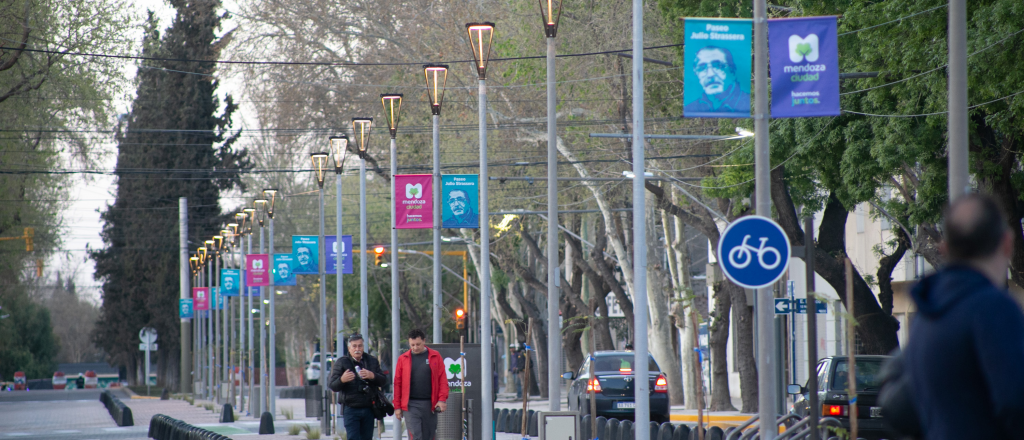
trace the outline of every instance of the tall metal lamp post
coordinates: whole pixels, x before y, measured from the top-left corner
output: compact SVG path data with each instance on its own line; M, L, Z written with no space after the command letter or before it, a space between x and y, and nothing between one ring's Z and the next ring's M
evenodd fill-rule
M424 65L424 72L432 115L433 151L433 166L432 170L433 192L433 291L432 310L433 314L432 339L433 343L441 343L442 330L441 323L441 303L442 299L441 286L441 238L440 231L441 223L440 206L438 202L440 198L440 168L439 145L439 123L448 69L448 65Z
M259 303L259 319L258 326L260 330L259 347L259 351L260 371L261 375L260 382L260 390L259 411L260 417L266 411L267 405L267 380L266 327L265 323L266 309L266 299L267 289L260 287L261 293ZM263 254L265 250L264 243L264 230L267 200L263 199L255 199L254 204L256 219L259 225L259 253Z
M246 326L244 325L245 311L245 298L248 293L245 283L245 278L243 270L244 266L243 247L244 249L245 223L248 215L243 212L239 212L234 215L239 225L236 234L238 241L237 253L238 257L237 266L239 270L239 318L238 325L239 329L238 344L238 358L237 367L239 371L239 387L238 391L239 399L239 410L244 412L245 402L244 384L243 379L245 370L245 352Z
M368 333L368 302L366 237L367 233L366 214L366 166L365 157L369 144L373 118L352 118L352 126L354 139L357 143L360 159L359 175L360 179L360 265L360 332L365 338Z
M252 290L246 286L247 305L245 309L247 332L248 354L247 359L248 395L249 403L247 414L251 415L257 412L253 409L254 403L254 397L253 395L255 382L254 380L255 366L254 351L255 347L254 340ZM245 213L248 223L245 229L247 237L247 246L246 255L252 254L252 226L255 221L255 208L244 208L243 211ZM245 267L245 262L243 261L241 266Z
M216 390L216 361L215 346L216 342L215 335L216 330L215 323L215 306L213 294L214 283L215 279L213 275L214 263L216 259L216 250L212 238L204 241L205 249L207 249L206 260L206 265L209 291L208 298L209 302L207 342L209 364L208 365L208 399L213 400L217 397Z
M400 119L403 94L381 94L381 100L385 116L387 120L390 137L390 161L391 195L390 211L391 217L391 301L391 365L395 366L399 355L400 325L398 279L398 257L396 220L396 210L394 199L396 193L395 176L397 172L397 131ZM400 432L400 422L397 417L393 417L393 424L396 432ZM364 254L362 258L367 258Z
M336 191L337 195L336 204L336 245L342 247L343 227L342 178L344 161L347 155L349 139L344 135L329 137L330 152L334 158L334 168L336 175ZM343 335L344 323L343 280L341 258L338 254L336 273L336 320L337 330L335 348L335 356L339 356L343 351L344 339ZM328 349L331 339L326 342L322 343L321 359ZM325 377L326 371L322 370L321 377Z
M555 40L562 10L562 0L540 0L540 5L547 45L546 65L547 71L547 128L548 132L547 161L547 203L548 219L547 244L548 266L547 271L548 345L548 359L552 360L561 358L560 344L553 343L560 340L560 327L552 323L558 323L559 297L558 280L560 276L557 257L558 253L557 158L556 86L556 47ZM549 411L557 411L560 407L560 377L558 368L548 368L548 379Z
M276 337L275 310L275 277L271 276L269 280L270 284L267 295L269 311L269 321L268 354L269 358L268 367L270 372L269 377L269 400L268 411L271 415L271 418L276 418ZM274 268L274 208L276 200L277 189L263 189L264 198L267 202L265 205L266 216L269 220L269 251L271 268Z
M320 306L321 310L320 329L321 350L320 361L321 380L319 383L322 389L321 397L322 401L321 432L325 435L330 435L330 426L329 389L323 384L327 381L322 380L328 372L326 359L330 340L327 334L327 314L325 281L325 263L326 257L324 231L324 193L323 186L329 157L328 153L320 152L310 154L319 190L319 256ZM339 199L339 212L340 210L340 174L338 174ZM339 273L338 279L339 291L341 284L341 277ZM339 214L338 219L339 229L341 222L341 217Z
M481 234L480 249L480 319L481 377L486 379L481 381L481 393L483 397L482 420L482 438L487 439L492 438L494 428L492 424L493 401L488 397L492 395L492 352L490 316L491 292L489 246L488 172L487 157L487 140L486 113L487 109L486 88L486 70L489 59L494 30L494 23L485 22L466 24L472 48L479 85L479 101L478 108L480 156L480 188L479 209Z
M217 289L217 294L215 304L216 308L215 323L217 330L215 333L215 340L218 345L214 346L218 360L217 365L216 381L217 395L216 400L218 405L222 404L223 389L226 389L226 371L227 359L224 355L227 339L226 322L225 318L227 312L224 306L226 302L223 297L221 278L221 262L224 261L224 235L213 235L215 262L214 277L216 281ZM222 230L221 234L227 232Z

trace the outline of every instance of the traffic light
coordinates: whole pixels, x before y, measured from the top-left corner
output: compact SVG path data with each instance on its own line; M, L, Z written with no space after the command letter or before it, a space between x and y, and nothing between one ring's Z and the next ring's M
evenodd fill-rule
M384 257L385 251L385 246L379 245L374 247L375 261L375 266L380 266L384 265L386 268L385 255Z
M33 251L34 245L34 228L26 227L24 230L24 237L26 244L26 251L30 252Z
M465 310L461 308L457 308L455 312L456 329L461 330L466 328L465 318L466 318L465 314Z

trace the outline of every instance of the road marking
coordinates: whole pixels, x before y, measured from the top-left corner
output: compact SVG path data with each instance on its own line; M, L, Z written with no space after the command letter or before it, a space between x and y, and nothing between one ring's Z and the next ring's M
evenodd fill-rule
M13 437L22 436L26 436L33 435L30 433L8 433L5 435Z
M66 434L77 433L82 432L79 430L57 430L52 432L60 434Z

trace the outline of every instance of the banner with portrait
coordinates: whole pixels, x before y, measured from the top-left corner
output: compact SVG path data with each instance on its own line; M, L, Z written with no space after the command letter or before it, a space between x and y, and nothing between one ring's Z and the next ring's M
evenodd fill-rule
M837 18L833 16L788 18L768 20L768 27L772 90L771 117L776 118L840 116L838 49L837 44Z
M394 196L396 215L396 229L428 229L433 227L433 213L432 174L418 174L416 175L395 175L395 192Z
M443 175L441 183L442 221L442 228L468 228L472 229L479 228L479 213L478 209L479 197L479 176L475 174L461 174L459 175Z
M325 246L327 250L327 258L325 266L325 274L337 274L338 256L339 252L341 253L342 265L342 274L353 274L352 253L352 235L344 235L341 244L337 242L336 235L325 236Z
M220 290L222 295L230 297L233 296L239 296L240 284L240 274L238 269L221 269L221 283Z
M197 287L192 289L193 310L200 311L209 310L209 289L206 287Z
M319 274L319 236L311 235L292 235L293 273L296 274Z
M185 298L183 299L179 299L179 319L193 319L193 300L190 298Z
M252 287L269 286L270 280L270 263L268 254L248 254L246 257L246 285Z
M751 53L752 21L747 19L685 18L684 25L685 34L684 47L684 95L683 117L722 118L751 118Z
M289 253L290 254L275 254L273 267L274 271L274 286L296 286L296 278L293 267L294 263L293 255Z

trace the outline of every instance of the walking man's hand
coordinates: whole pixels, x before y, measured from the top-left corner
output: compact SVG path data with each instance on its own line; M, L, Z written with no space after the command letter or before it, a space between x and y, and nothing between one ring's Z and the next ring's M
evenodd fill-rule
M395 408L394 413L395 417L399 420L401 420L403 416L403 411L400 409Z
M342 374L341 378L341 382L346 383L353 381L355 378L355 373L351 370L347 370Z
M438 402L434 410L438 413L442 413L446 410L447 406L446 402Z

